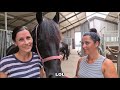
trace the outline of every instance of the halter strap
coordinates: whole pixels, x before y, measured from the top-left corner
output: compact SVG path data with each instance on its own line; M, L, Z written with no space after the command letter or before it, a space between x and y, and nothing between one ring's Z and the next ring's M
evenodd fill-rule
M54 60L59 59L59 61L61 57L59 56L51 56L43 59L40 54L37 46L37 32L38 24L36 27L36 48L38 55L40 58L42 62L42 63L52 60L56 59Z
M36 27L36 49L39 56L42 62L43 59L40 54L38 50L37 43L37 32L38 24Z
M51 56L43 59L43 63L47 61L54 60L55 59L59 59L59 61L61 57L59 56Z

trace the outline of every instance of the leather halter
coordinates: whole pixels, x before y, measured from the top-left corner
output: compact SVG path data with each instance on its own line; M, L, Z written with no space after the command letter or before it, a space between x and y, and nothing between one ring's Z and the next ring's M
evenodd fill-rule
M38 50L37 43L37 32L38 24L36 27L36 49L39 56L42 62L43 63L48 61L53 60L59 59L59 61L61 57L59 56L51 56L43 59L40 54Z

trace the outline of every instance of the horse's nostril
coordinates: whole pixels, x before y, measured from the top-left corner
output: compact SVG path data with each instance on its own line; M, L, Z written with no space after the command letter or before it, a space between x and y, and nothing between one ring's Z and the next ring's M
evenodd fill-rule
M50 78L54 78L54 76L52 74L48 76Z

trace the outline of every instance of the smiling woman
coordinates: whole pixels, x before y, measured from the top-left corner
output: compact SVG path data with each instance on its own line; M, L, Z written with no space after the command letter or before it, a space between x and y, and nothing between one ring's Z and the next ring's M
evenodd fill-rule
M44 77L45 75L44 69L42 65L41 61L39 57L36 53L32 52L31 51L33 44L33 40L31 35L27 27L25 26L19 26L17 27L13 30L12 37L14 44L17 46L18 50L16 53L5 57L0 60L0 78L7 78L5 77L12 78L37 78Z

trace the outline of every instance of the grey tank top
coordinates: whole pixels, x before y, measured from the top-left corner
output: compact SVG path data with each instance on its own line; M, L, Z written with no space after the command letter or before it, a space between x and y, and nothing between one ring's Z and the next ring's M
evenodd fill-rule
M86 60L87 60L87 56L84 56L82 61L80 62L78 74L79 78L104 78L104 76L102 72L102 64L105 59L105 57L101 55L100 56L94 63L90 64L88 64Z

